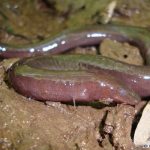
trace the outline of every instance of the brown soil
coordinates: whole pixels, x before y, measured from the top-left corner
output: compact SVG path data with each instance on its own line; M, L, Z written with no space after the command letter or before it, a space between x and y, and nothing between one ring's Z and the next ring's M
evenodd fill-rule
M72 104L50 103L45 104L41 102L26 98L20 95L7 85L4 80L5 78L7 68L16 60L5 60L0 63L0 150L116 150L114 149L123 150L127 150L136 149L132 141L132 139L137 122L140 116L139 113L145 104L145 102L141 102L136 108L126 105L111 106L100 103L96 104L87 103L74 106ZM40 41L61 31L67 28L71 28L77 25L90 24L94 24L101 21L97 18L101 17L94 15L100 12L101 6L99 1L88 0L84 5L82 4L84 0L71 1L66 0L67 4L59 0L51 1L53 0L32 0L34 1L26 0L16 0L12 1L8 0L2 0L1 4L0 17L1 24L0 27L0 42L14 44L14 43L21 44L33 43L37 41ZM136 0L132 1L126 1L120 0L115 10L115 13L112 18L112 22L120 23L131 25L149 26L150 16L148 13L150 8L149 5L149 0L140 1ZM96 48L87 48L86 51L82 48L77 48L75 52L87 53L87 49L90 49L89 54L96 54ZM129 51L128 52L130 60L135 61L135 57L139 56L139 53L134 54ZM127 59L122 57L123 54L121 50L117 55L118 60ZM66 10L62 3L63 3L67 6L74 6ZM51 2L49 6L44 2ZM52 7L54 1L55 7ZM92 3L94 7L90 7ZM73 14L70 16L67 14ZM141 58L140 63L142 64Z
M70 104L63 104L59 103L49 102L45 104L41 102L26 98L16 93L13 89L8 87L4 81L5 71L7 67L15 61L14 59L10 60L6 60L1 63L0 70L0 125L0 149L9 150L40 150L50 150L52 149L57 150L61 149L62 150L90 150L92 149L97 150L104 149L108 150L113 149L125 149L135 149L134 145L131 139L131 131L133 120L137 111L140 107L135 108L130 106L126 105L109 106L104 104L85 104L74 106Z

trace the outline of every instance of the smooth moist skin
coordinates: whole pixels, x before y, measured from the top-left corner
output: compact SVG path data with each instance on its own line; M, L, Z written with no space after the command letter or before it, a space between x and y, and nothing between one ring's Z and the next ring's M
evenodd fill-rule
M28 97L31 97L35 99L46 101L50 100L51 101L61 101L65 102L70 101L87 101L102 100L106 100L111 102L114 101L120 103L124 103L133 105L137 103L141 98L125 84L111 75L106 72L104 63L106 62L108 58L102 58L98 56L82 55L59 55L57 56L40 56L29 58L24 59L18 62L10 69L9 73L9 77L11 81L13 87L20 93ZM107 62L109 67L113 67L112 63Z
M34 56L33 57L24 59L16 63L9 71L9 78L12 85L18 92L28 97L44 101L48 100L53 101L84 101L105 100L134 105L140 100L140 97L146 97L150 96L150 66L140 66L130 65L113 60L112 59L100 56L78 55L46 56L48 54L56 54L64 52L72 48L79 46L94 45L99 44L101 40L108 38L123 42L127 42L137 46L140 50L148 65L150 61L149 57L150 49L150 32L146 28L142 28L126 26L102 25L103 26L91 27L66 33L51 41L45 41L37 45L17 48L4 45L0 46L1 50L0 57L21 57ZM44 56L35 56L36 55L46 55Z
M21 46L22 45L16 46L8 45L0 43L0 57L4 58L19 57L26 57L38 55L57 54L59 54L76 47L82 46L99 45L102 40L106 38L112 39L115 40L122 42L127 42L133 45L136 45L140 49L142 54L145 58L147 63L149 63L150 39L150 31L146 28L128 26L114 25L99 25L95 26L89 26L82 28L64 32L61 34L52 39L47 39L39 43L31 45Z

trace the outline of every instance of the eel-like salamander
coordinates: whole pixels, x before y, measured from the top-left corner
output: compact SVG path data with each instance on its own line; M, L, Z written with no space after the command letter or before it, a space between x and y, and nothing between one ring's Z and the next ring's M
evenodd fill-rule
M5 58L14 57L23 57L34 56L36 57L26 58L14 64L8 73L13 87L19 92L24 95L40 100L63 101L70 101L74 100L79 101L90 101L94 100L105 99L109 101L113 101L125 103L133 105L137 103L141 97L146 97L150 96L150 67L148 66L140 66L130 65L100 56L78 55L47 56L47 54L56 54L61 53L78 46L98 45L103 39L108 38L122 42L127 42L138 47L142 55L145 59L145 63L149 65L150 61L150 31L146 28L115 25L102 25L98 26L92 26L85 29L80 29L64 33L53 40L47 40L36 45L21 47L13 47L1 44L0 49L1 49L0 56ZM45 55L43 56L35 56L37 55Z

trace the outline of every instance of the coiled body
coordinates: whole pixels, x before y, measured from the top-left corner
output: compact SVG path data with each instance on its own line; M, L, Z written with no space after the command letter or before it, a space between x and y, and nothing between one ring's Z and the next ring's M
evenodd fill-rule
M150 61L149 52L150 54L150 32L145 28L141 28L125 26L119 26L101 25L103 26L91 27L66 33L52 40L37 44L19 48L1 45L1 51L0 56L8 58L9 57L20 57L36 56L36 57L28 58L22 60L13 66L10 72L10 79L14 88L19 92L26 96L41 100L64 101L69 101L73 100L82 101L90 101L98 99L107 99L113 101L127 103L133 105L138 102L139 97L145 97L150 96L150 66L140 66L129 65L107 58L100 56L83 56L79 55L75 56L40 56L38 57L35 55L39 55L58 54L64 52L72 48L79 46L83 46L96 45L100 43L103 39L108 38L116 40L122 42L127 42L133 45L136 45L140 50L142 55L145 59L147 65L149 65ZM43 92L40 87L36 90L39 85L45 90ZM65 65L65 68L62 69L60 64ZM29 83L33 83L29 89ZM47 62L50 66L46 65L45 59ZM37 75L37 71L41 73L40 75ZM21 71L18 74L18 67ZM46 90L47 87L52 87L48 90ZM45 71L49 74L45 75L44 71ZM58 92L59 89L61 89L59 93ZM78 68L76 71L76 67Z

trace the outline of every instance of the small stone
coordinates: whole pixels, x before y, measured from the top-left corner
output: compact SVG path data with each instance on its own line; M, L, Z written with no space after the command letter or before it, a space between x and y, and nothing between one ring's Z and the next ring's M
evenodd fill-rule
M129 43L121 43L117 41L108 39L105 39L101 44L99 49L101 54L101 55L115 59L126 63L137 65L143 65L144 63L143 59L140 53L138 48L128 44Z
M134 142L136 146L142 146L140 147L150 148L150 101L146 106L143 111L142 116L139 122L135 131L134 138Z

